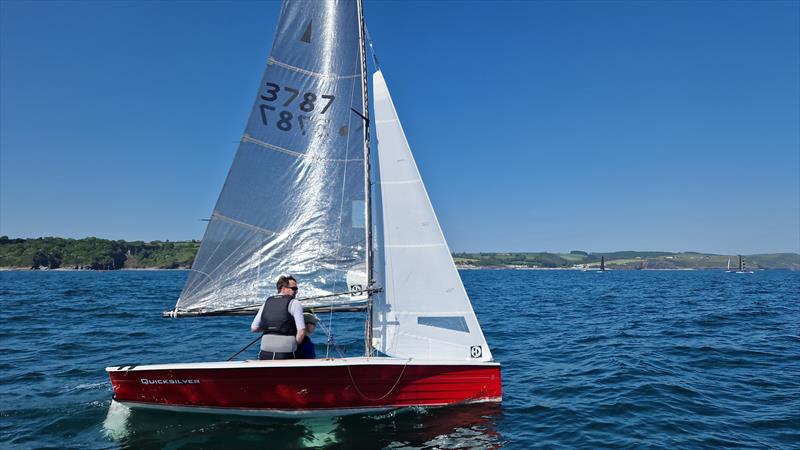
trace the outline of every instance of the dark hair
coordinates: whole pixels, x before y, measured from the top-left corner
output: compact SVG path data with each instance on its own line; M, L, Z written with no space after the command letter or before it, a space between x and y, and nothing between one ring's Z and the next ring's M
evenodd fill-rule
M277 281L276 283L277 291L279 292L285 287L289 287L289 281L295 281L296 283L296 279L290 275L286 276L280 276Z

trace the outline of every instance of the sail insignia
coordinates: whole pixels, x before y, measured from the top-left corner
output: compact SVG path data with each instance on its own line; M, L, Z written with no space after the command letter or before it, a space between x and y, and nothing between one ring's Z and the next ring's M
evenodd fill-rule
M310 18L307 23L307 25L303 34L300 40L301 41L307 43L311 43L312 21Z

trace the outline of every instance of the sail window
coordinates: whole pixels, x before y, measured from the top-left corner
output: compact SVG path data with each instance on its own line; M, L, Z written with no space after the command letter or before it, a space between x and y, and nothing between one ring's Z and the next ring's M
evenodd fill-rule
M354 200L351 204L351 228L365 228L365 200Z
M430 316L419 316L417 322L420 325L442 328L456 331L470 333L464 316L454 316L444 317L438 316L434 317Z

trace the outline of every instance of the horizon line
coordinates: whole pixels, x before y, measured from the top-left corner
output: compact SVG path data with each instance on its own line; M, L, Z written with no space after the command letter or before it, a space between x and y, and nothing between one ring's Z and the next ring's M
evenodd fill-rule
M735 253L708 251L692 250L682 250L678 251L670 250L637 250L629 249L621 250L599 251L587 250L574 248L566 251L538 250L455 250L451 248L450 254L463 253L493 253L497 254L504 253L538 253L561 254L568 254L574 251L584 252L590 254L596 254L630 252L645 253L651 252L674 253L696 253L723 256L750 255L783 254L793 254L800 255L800 249L792 251L762 251L751 253ZM103 240L133 242L140 241L145 243L164 242L191 242L193 241L202 242L202 239L158 239L154 240L136 239L132 240L126 239L117 239L95 236L87 236L78 238L74 237L54 236L54 235L34 237L11 237L0 232L0 237L7 237L9 240L20 239L30 240L51 238L81 240L83 239L94 238Z

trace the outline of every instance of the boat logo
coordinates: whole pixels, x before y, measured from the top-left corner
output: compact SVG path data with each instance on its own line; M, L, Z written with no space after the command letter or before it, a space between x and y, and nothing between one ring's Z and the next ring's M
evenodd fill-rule
M480 346L471 346L470 351L471 357L474 358L480 358L482 355L482 347Z
M143 385L156 384L176 384L180 385L189 384L200 384L200 380L196 379L147 379L143 378L139 380Z
M354 284L350 286L350 295L353 296L359 296L363 294L364 289L362 285L358 284Z

